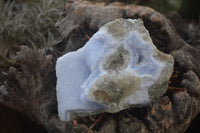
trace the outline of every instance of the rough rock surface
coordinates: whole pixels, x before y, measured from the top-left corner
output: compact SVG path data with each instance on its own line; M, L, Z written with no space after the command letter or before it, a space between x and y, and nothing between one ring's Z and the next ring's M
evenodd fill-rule
M175 29L168 19L167 19L161 14L148 7L132 5L125 5L121 3L115 2L110 4L102 3L95 3L86 1L78 0L70 0L66 5L66 16L61 20L57 22L57 25L60 30L62 35L66 40L67 45L62 47L65 48L65 52L73 51L83 46L87 41L86 34L90 36L97 31L100 27L109 22L119 18L129 18L133 19L138 18L142 18L145 26L149 32L154 44L161 50L165 52L168 52L174 49L180 48L185 42L181 38L175 31Z
M92 36L85 46L74 52L70 52L58 58L56 66L57 84L57 88L58 110L60 119L64 121L69 121L79 117L77 116L86 116L103 112L115 113L128 108L137 106L144 107L153 99L162 96L168 88L168 82L172 74L174 66L174 62L173 57L158 50L153 44L148 32L145 28L142 21L139 19L118 19L109 23L108 23L101 27L99 31Z
M55 47L56 51L54 53L47 51L40 52L25 48L21 49L21 58L18 53L16 62L13 62L10 68L1 66L0 81L0 103L3 105L16 110L25 114L38 123L44 125L49 132L73 133L76 132L88 132L92 133L98 131L100 132L103 127L103 122L108 122L104 115L101 121L91 128L88 128L97 120L99 116L95 116L78 120L77 119L78 125L74 126L72 122L65 123L60 121L57 112L56 89L55 66L56 53L73 51L81 47L88 40L87 35L90 36L100 28L102 22L106 23L117 18L142 18L145 26L148 30L154 43L161 50L168 53L176 50L175 55L175 71L183 74L178 74L177 83L172 79L172 85L181 86L185 88L184 90L169 91L164 96L152 101L150 105L146 108L135 108L120 112L114 115L109 114L105 115L108 116L115 120L116 128L114 127L116 132L120 132L124 129L136 130L132 125L137 125L137 131L145 132L164 133L170 132L183 133L189 125L191 121L200 111L199 92L199 72L195 66L199 59L199 53L192 44L192 48L177 34L171 22L162 15L151 9L146 7L131 5L125 5L118 3L112 3L108 5L103 3L97 4L84 1L75 1L67 0L65 18L58 22L58 26L63 34L64 40L65 43L60 43ZM47 54L47 53L53 56L52 61ZM187 62L185 57L189 58L191 61ZM185 65L193 67L185 68ZM189 46L189 51L185 48Z
M185 20L179 15L175 12L170 13L167 17L172 22L176 29L178 34L188 43L192 46L198 50L200 50L200 23L198 21L190 20Z
M58 130L60 128L64 128L64 123L60 122L56 115L50 115L57 112L57 109L55 108L56 104L57 106L55 84L56 86L55 65L55 59L51 55L47 55L44 50L37 51L29 48L25 46L22 46L17 54L12 66L7 70L1 71L0 78L1 78L0 95L0 103L6 106L16 110L25 114L30 118L40 124L44 125L50 131Z

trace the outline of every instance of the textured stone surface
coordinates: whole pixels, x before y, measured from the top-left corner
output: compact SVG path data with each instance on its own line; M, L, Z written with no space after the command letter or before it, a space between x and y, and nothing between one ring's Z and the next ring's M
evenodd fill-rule
M117 125L116 120L115 120L112 118L108 118L107 120L103 125L99 132L100 133L116 133L117 131L117 127L118 129Z
M99 31L93 35L93 37L88 41L84 47L74 52L68 53L57 60L56 70L57 78L57 89L58 109L61 120L69 121L76 118L76 114L84 116L88 115L88 112L97 113L105 111L107 112L114 113L127 108L138 106L144 106L148 104L150 100L161 96L165 93L168 87L168 82L173 70L174 62L172 56L163 53L154 46L148 32L143 25L143 23L140 19L136 20L128 19L118 19L101 27Z
M142 6L131 5L127 5L122 3L115 2L110 4L102 3L96 3L87 1L79 0L70 0L66 5L66 16L61 20L56 23L62 35L65 40L66 45L62 45L62 50L66 50L64 52L74 51L83 46L87 41L85 34L89 35L89 36L96 32L100 27L109 22L119 18L129 18L133 19L140 18L144 21L145 26L149 32L154 44L159 48L157 49L167 52L182 47L185 42L181 38L175 31L174 27L168 19L163 15L157 12L150 8Z
M196 61L200 59L200 54L199 50L196 49L188 44L185 44L184 46L179 49L172 51L171 53L175 59L178 64L179 64L182 69L187 70L193 70L200 78L200 62L198 61Z
M189 20L185 21L181 16L174 12L168 15L169 20L172 22L176 29L178 34L188 43L192 46L199 50L200 50L200 29L199 27L200 23L197 21Z
M174 122L173 115L173 109L172 104L168 97L163 97L152 101L149 107L149 110L147 114L146 118L149 128L153 131L159 131L164 132L168 130L171 130L172 126Z
M181 82L182 87L186 88L188 93L192 96L198 98L199 100L200 96L200 82L198 76L191 70L188 71L188 72L183 75L183 80Z
M83 1L73 1L66 3L66 17L57 23L63 36L65 39L66 45L62 45L64 52L71 51L75 50L83 46L83 42L87 42L86 34L90 36L97 31L99 27L106 23L114 20L118 18L141 18L144 22L145 27L147 28L154 43L159 49L165 52L172 52L177 49L175 56L175 61L185 72L192 67L185 68L185 65L189 66L193 66L193 68L197 68L196 63L199 63L194 61L188 62L186 56L193 60L199 60L199 54L196 49L190 47L189 50L186 48L188 44L177 34L175 28L171 23L166 17L150 8L141 6L130 5L126 5L119 3L113 3L109 4L101 3L94 3ZM166 118L165 123L169 119L168 124L163 124L172 128L163 128L162 124L163 122L153 118L160 114L156 114L153 112L160 112L165 118L165 112L168 114L175 111L171 107L170 111L162 111L166 108L151 108L154 106L158 106L163 105L163 107L167 106L166 102L161 98L154 100L148 109L148 117L152 117L152 121L149 121L149 124L147 124L147 116L143 115L146 118L141 122L148 126L150 124L157 126L151 126L152 129L146 128L150 132L183 132L189 125L188 123L176 121L176 115L166 115L172 117ZM193 112L192 114L185 114L186 116L190 115L194 118L199 111L199 102L195 97L197 96L191 95L190 91L197 91L199 84L198 77L193 80L192 75L185 75L179 80L183 79L182 86L187 88L187 90L192 97L193 105L191 108ZM168 100L166 99L168 102L172 102L173 100L170 93ZM124 128L133 128L127 122ZM196 75L199 75L198 69L195 70ZM184 100L180 97L180 102ZM181 129L180 125L185 126ZM189 101L185 104L191 104ZM182 29L187 29L185 28L179 27ZM79 17L73 17L77 15ZM191 54L193 56L188 56ZM196 94L200 93L198 91ZM185 46L185 48L181 47ZM195 88L194 83L196 86Z
M125 117L123 116L119 121L119 132L122 133L134 133L132 132L136 133L139 132L144 133L148 133L148 129L147 129L146 125L143 124L142 121L141 121L134 117L126 116Z
M43 50L36 51L25 46L21 46L19 51L18 51L12 66L8 69L3 71L1 68L1 72L0 77L3 84L0 88L0 103L3 105L18 111L26 115L32 120L37 123L42 125L46 128L51 132L57 132L61 130L65 130L65 124L59 121L58 115L53 114L57 111L56 107L57 105L56 96L56 92L55 87L56 83L55 66L55 61L53 56L49 55Z

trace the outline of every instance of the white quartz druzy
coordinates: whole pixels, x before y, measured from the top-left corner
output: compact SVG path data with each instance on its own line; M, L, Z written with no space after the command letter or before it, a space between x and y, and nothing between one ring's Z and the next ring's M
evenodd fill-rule
M171 55L164 54L155 47L148 32L143 25L142 20L138 19L133 20L131 19L118 19L101 27L99 31L93 35L93 37L88 41L84 47L74 52L68 53L57 60L56 68L57 82L57 90L58 110L60 119L64 121L69 121L75 118L103 112L108 112L113 113L130 107L143 106L147 105L151 99L158 97L164 94L168 87L168 82L173 70L174 61Z

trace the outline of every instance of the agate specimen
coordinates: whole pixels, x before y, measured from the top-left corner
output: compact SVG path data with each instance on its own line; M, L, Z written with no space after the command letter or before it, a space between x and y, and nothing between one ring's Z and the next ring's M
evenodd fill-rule
M58 111L60 119L64 121L69 121L79 117L82 117L103 112L114 113L132 107L145 106L153 99L162 96L166 91L168 87L168 82L173 71L174 62L173 57L158 50L153 44L148 31L144 28L142 20L138 19L133 20L131 19L118 19L114 21L106 24L100 28L98 32L94 34L84 47L76 51L68 53L59 58L58 58L56 66L57 84L57 89Z

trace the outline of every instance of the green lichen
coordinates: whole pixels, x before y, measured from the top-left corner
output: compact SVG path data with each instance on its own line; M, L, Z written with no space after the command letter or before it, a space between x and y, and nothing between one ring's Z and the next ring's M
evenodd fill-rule
M2 4L0 8L0 55L5 57L6 58L11 55L14 55L20 45L28 45L29 47L36 48L47 48L52 46L60 36L55 26L56 21L59 19L61 10L63 9L65 0L59 0L55 1L51 0L39 0L41 1L31 2L21 3L11 2L7 2L4 4L0 3L1 4Z

